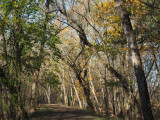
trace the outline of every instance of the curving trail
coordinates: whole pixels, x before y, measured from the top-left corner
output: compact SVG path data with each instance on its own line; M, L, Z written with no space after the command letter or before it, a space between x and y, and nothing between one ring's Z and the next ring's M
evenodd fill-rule
M51 104L44 104L46 105L41 105L42 110L39 110L41 111L35 113L31 116L30 120L103 120L105 119L95 116L95 115L83 110L78 109L70 107L62 106L63 105Z

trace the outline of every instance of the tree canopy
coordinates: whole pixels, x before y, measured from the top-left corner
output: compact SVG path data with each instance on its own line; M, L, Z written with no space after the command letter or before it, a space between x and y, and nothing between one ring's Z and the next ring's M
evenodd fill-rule
M0 88L0 118L6 120L11 119L15 120L26 119L37 109L38 105L46 103L51 104L53 103L71 106L77 106L88 109L94 113L97 112L108 117L115 117L125 119L139 119L150 120L157 119L159 115L160 100L159 96L160 92L160 44L160 0L34 0L1 0L0 3Z

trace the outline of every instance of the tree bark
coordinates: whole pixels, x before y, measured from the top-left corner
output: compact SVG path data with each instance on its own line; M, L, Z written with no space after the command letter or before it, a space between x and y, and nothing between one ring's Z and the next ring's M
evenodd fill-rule
M141 103L141 107L143 114L144 119L147 120L153 120L153 118L151 106L149 95L148 91L147 84L141 60L136 41L136 39L131 23L129 16L124 6L124 4L122 0L115 0L117 13L118 13L122 21L122 26L124 30L130 51L132 58L132 62L134 67L135 75L137 80L139 93L140 95Z
M62 73L63 71L62 76L62 84L64 97L64 104L67 105L67 99L68 101L67 94L65 85L65 81L64 78L65 80L64 76L65 78L64 73L64 69L62 67Z
M84 94L86 99L87 105L87 109L93 111L94 113L94 109L93 104L90 98L90 91L89 82L84 80L86 79L82 77L81 74L78 73L75 67L72 67L72 68L74 71L79 82L83 89Z
M79 103L79 107L82 108L82 103L78 94L78 91L77 90L74 82L70 72L72 71L68 72L71 79L72 84L75 91L76 95L77 98Z
M90 83L91 87L90 87L92 91L93 95L98 106L99 111L101 114L101 108L98 100L96 95L95 90L92 79L91 68L91 66L92 62L90 58L89 71L89 77L90 81L89 79Z
M105 68L105 73L104 77L105 89L104 97L105 109L106 116L109 116L110 115L109 110L109 97L108 90L107 77L106 66Z
M47 100L47 104L51 104L51 88L49 84L48 83L45 93L46 91Z
M31 106L31 110L29 111L35 111L36 107L36 86L37 88L36 83L35 81L32 81L31 86L31 96L30 100Z
M112 105L113 111L113 115L116 115L115 105L115 101L114 96L115 98L114 93L114 91L112 90L113 91L112 96Z

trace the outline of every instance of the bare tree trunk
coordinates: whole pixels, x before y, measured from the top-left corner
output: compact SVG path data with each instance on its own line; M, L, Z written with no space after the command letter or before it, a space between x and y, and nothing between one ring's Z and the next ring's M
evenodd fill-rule
M77 100L78 98L79 107L82 108L82 103L79 97L78 92L75 85L72 77L70 72L68 72L71 79L72 84L76 94Z
M73 85L70 89L70 91L71 95L70 93L71 104L73 107L73 97L74 99L73 92Z
M142 62L140 57L140 53L139 53L136 41L136 38L131 24L130 19L125 7L123 6L125 6L122 0L115 0L117 13L118 13L122 21L122 26L124 30L128 44L131 54L132 58L132 62L134 67L135 75L137 80L139 93L140 95L141 102L141 106L143 114L145 120L153 120L153 118L151 106L149 95L148 91L147 84L144 72L142 65Z
M90 90L89 83L84 83L86 84L81 83L83 88L84 93L86 98L87 104L87 109L93 111L94 113L94 109L93 104L90 98Z
M83 75L80 73L83 73L79 71L75 66L71 65L70 66L73 70L76 76L76 77L78 80L83 89L83 90L87 104L87 109L93 111L94 113L94 107L92 102L90 98L90 92L89 81L87 80L85 80L85 76L81 76Z
M115 101L114 96L115 98L114 93L114 92L113 90L112 97L112 102L113 114L114 116L116 114L115 107Z
M51 99L50 94L51 96L51 89L49 85L48 92L48 104L51 104Z
M35 111L36 105L35 106L36 102L35 104L36 94L36 83L33 81L31 84L31 90L30 103L30 107L32 108L29 109L29 113L31 113Z
M46 93L47 99L47 103L50 104L51 102L50 95L51 97L51 90L50 85L47 85Z
M61 71L63 72L62 75L62 84L64 97L64 104L67 105L67 95L65 86L64 73L64 69Z
M103 101L104 95L104 90L103 85L101 88L101 92L102 94L101 97ZM101 85L103 84L102 81L101 75L100 77L100 81ZM104 102L100 102L102 103Z
M91 59L90 59L89 72L89 77L90 81L89 79L90 83L91 87L90 87L92 91L93 95L98 106L99 111L101 114L101 108L99 104L99 102L95 93L95 89L92 81L91 70L90 72L91 66Z
M70 93L71 95L70 90L69 88L67 94L68 92L67 97L68 102L67 100L68 106L70 106L71 105L70 96L71 98Z
M108 87L107 83L107 79L106 66L105 68L104 78L105 86L105 91L104 96L105 110L106 116L109 116L110 115L109 110L109 98L108 100L109 97L108 92L108 88L106 87Z

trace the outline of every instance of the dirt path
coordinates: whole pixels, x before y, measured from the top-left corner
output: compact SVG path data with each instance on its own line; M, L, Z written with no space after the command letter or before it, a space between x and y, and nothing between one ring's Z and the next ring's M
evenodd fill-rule
M47 105L42 105L41 108L43 109L41 109L36 112L31 116L30 120L78 120L76 119L81 120L105 120L101 118L96 116L96 115L86 111L77 109L75 108L68 107L60 105L53 104L49 104Z

